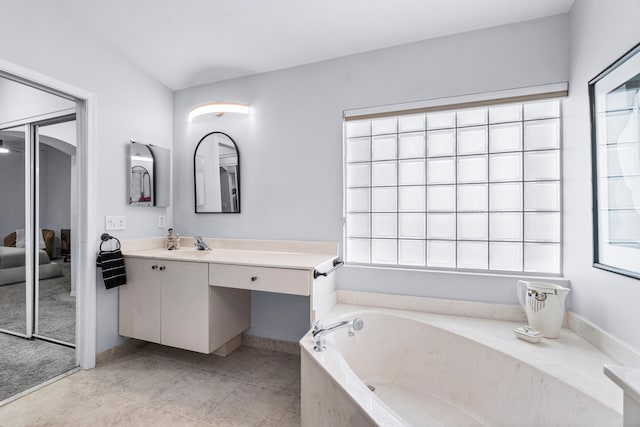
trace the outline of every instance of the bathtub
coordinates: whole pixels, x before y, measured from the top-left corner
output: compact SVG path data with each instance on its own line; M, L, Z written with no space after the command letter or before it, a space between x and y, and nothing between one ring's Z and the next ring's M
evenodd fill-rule
M308 427L329 426L618 426L622 424L622 394L602 375L602 365L611 360L569 330L563 330L559 339L533 344L518 340L512 333L513 327L521 323L394 310L338 305L324 323L361 317L365 327L350 338L345 329L327 335L326 351L320 352L313 351L313 342L310 332L301 341L302 385L302 425Z

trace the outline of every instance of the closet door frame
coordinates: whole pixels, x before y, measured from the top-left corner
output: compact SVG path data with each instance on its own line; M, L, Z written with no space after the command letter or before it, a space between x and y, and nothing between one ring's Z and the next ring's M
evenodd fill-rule
M76 174L78 204L72 211L71 227L78 231L72 235L72 247L77 248L74 254L78 261L75 270L77 283L76 296L76 361L82 369L89 369L95 367L96 351L96 275L95 258L99 240L96 214L97 198L97 161L96 157L97 137L97 95L90 92L0 58L0 76L72 100L76 102L77 162ZM34 270L34 258L32 250L30 270ZM29 203L34 203L34 194L29 194ZM33 328L33 311L31 316L31 331ZM33 241L33 234L25 237Z

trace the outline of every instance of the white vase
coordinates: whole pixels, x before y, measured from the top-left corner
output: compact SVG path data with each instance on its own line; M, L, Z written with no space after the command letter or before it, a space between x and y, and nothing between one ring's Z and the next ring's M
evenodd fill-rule
M517 290L519 301L527 316L528 322L530 327L541 332L545 338L557 338L563 323L565 314L565 299L570 289L555 284L539 282L529 282L520 280L517 284Z

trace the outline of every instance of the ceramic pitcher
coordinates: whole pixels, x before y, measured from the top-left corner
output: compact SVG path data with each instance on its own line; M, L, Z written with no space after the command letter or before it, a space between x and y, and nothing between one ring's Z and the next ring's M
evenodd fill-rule
M519 301L527 316L528 322L530 327L541 332L545 338L557 338L564 319L565 311L565 299L570 289L555 284L539 282L529 282L520 280L517 284L517 290Z

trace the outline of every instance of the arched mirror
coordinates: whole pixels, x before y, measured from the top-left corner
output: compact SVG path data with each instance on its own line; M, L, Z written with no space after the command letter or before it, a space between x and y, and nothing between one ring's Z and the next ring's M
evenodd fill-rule
M240 187L239 164L239 154L237 146L231 137L221 132L210 132L199 141L194 154L195 213L240 213Z

